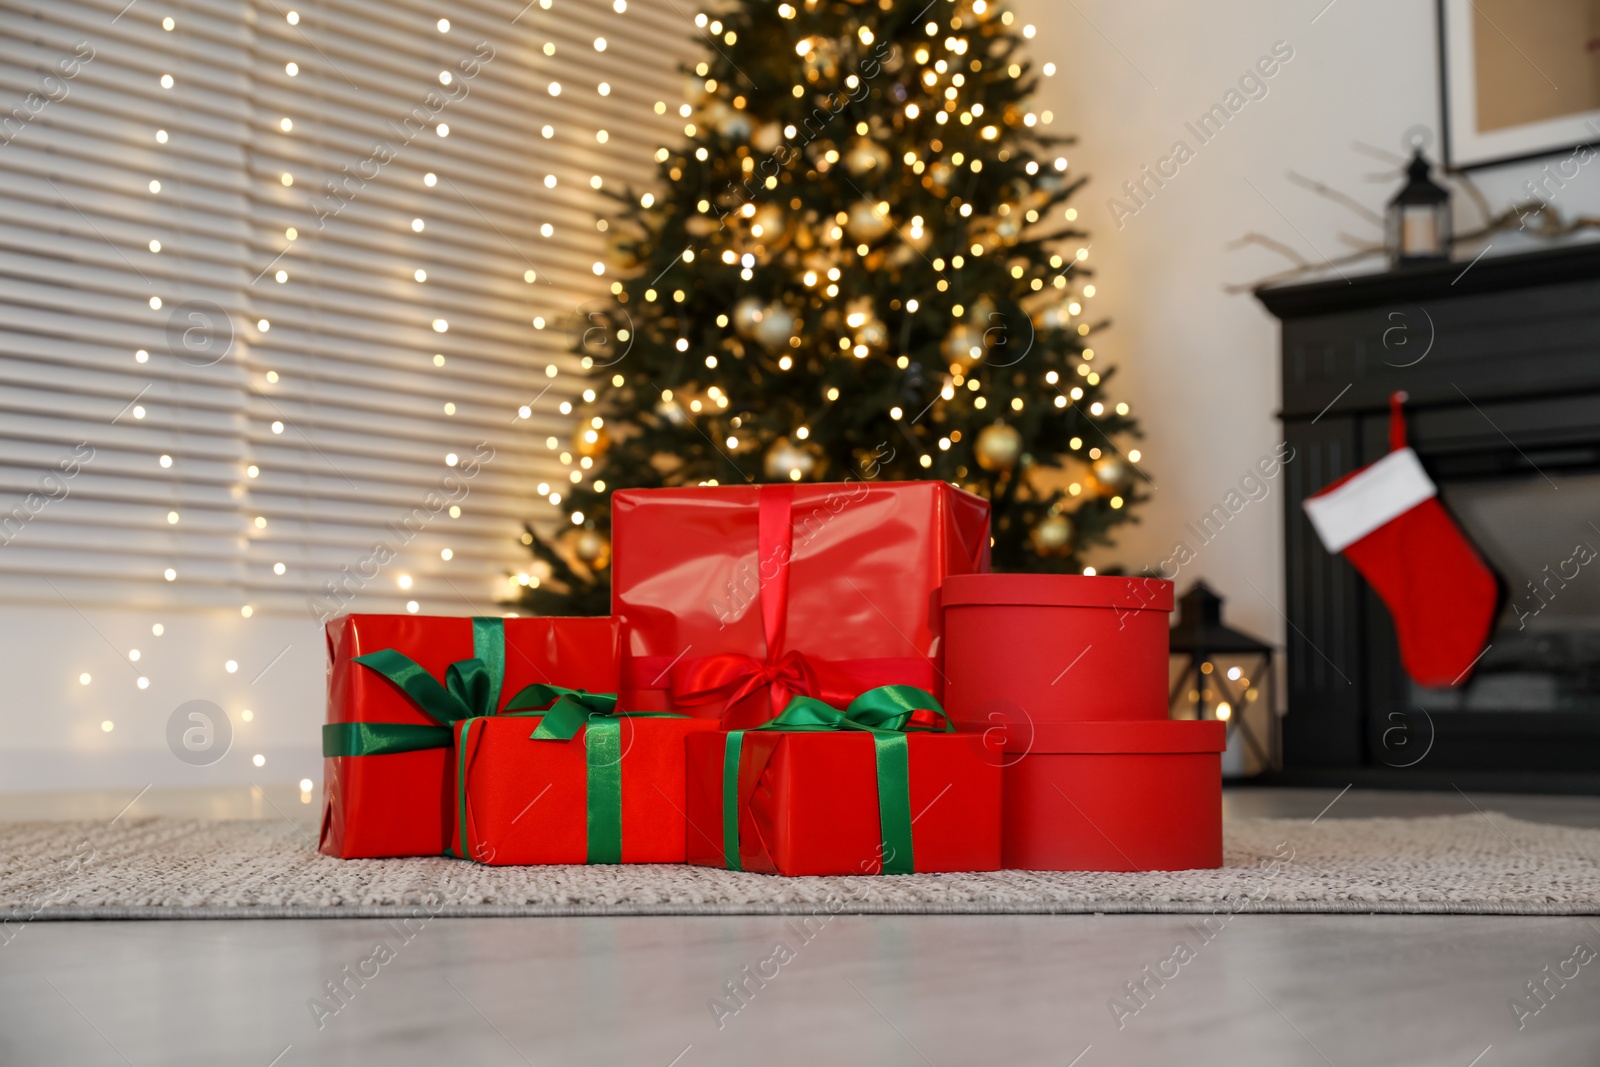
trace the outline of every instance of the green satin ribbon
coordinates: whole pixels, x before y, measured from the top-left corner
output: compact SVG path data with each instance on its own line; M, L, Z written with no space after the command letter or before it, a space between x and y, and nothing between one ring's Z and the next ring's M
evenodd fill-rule
M324 724L322 733L324 757L380 755L450 746L455 722L469 718L494 714L499 704L505 672L504 619L496 617L471 617L474 656L447 666L443 685L411 658L392 648L355 657L352 661L374 671L401 690L415 707L437 724L352 722ZM539 685L528 687L512 699L513 704Z
M471 731L479 722L479 718L469 718L463 723L459 742L456 749L457 755L457 764L455 775L457 790L457 842L453 842L453 851L456 856L463 859L473 859L468 836L469 826L467 818L466 787L467 756Z
M722 801L723 815L723 844L726 867L733 870L743 870L739 846L738 823L739 802L738 793L738 780L744 730L733 730L726 735L724 756Z
M586 864L620 864L622 860L622 800L620 723L615 717L597 717L588 721L585 738L587 768L586 783Z
M324 725L322 729L323 756L330 757L391 754L437 748L446 748L451 744L451 727L414 724L344 722Z
M540 741L570 741L583 731L586 763L586 864L622 863L622 802L620 718L687 718L680 714L649 712L616 712L617 694L599 694L547 684L533 684L516 693L500 715L543 716L529 739ZM471 860L467 838L467 743L476 718L463 724L456 776L459 838L454 854Z
M592 694L582 690L546 684L533 684L521 690L506 706L505 713L530 709L546 709L540 712L544 717L531 737L542 740L568 740L575 736L591 716L607 716L615 713L617 694L611 693Z
M621 746L616 694L593 694L545 684L522 691L512 705L525 700L550 706L530 739L569 741L583 729L586 759L586 864L617 864L622 862Z
M876 784L879 805L882 874L909 874L915 870L909 788L908 732L953 732L954 728L936 698L914 686L890 685L864 691L842 710L810 697L794 696L779 715L754 730L808 732L854 729L869 732L874 739ZM738 773L745 730L730 731L725 742L723 777L723 830L725 862L729 869L742 869L739 853L738 813ZM914 714L923 710L936 713L943 722L942 728L913 721Z

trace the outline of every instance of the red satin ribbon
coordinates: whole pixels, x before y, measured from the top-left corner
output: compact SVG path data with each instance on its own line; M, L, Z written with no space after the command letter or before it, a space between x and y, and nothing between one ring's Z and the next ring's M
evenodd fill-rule
M785 643L793 526L793 487L786 485L762 485L759 490L758 539L758 576L763 626L768 663L776 662Z
M803 653L791 651L778 657L775 662L764 662L756 657L738 653L719 654L679 663L673 667L670 682L674 704L689 706L721 701L729 706L765 688L769 697L770 717L777 715L794 695L817 696L822 689L816 671Z
M804 655L797 651L784 652L792 542L793 487L779 484L759 486L757 578L766 653L765 660L741 653L725 653L692 660L675 665L669 678L674 705L694 705L722 701L727 708L764 688L768 694L769 718L776 716L794 695L821 696L821 688L816 671Z

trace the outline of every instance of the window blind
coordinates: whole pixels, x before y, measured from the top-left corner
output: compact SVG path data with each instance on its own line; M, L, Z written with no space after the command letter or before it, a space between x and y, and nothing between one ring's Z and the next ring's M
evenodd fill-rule
M692 21L668 2L577 0L429 3L412 0L328 0L297 5L269 0L41 0L0 10L0 107L0 292L0 598L93 604L230 607L243 611L491 611L526 556L517 542L523 520L559 521L549 498L586 475L571 454L572 406L591 383L572 349L574 312L609 288L604 192L649 180L655 148L676 136L680 60L696 51Z

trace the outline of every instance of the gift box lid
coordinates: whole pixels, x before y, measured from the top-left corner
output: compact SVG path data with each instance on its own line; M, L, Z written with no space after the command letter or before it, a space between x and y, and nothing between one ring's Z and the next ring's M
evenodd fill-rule
M941 599L944 607L971 605L1028 605L1100 608L1170 612L1174 605L1174 587L1171 581L1145 577L1047 574L984 574L951 575L943 581Z
M1154 754L1221 753L1227 746L1226 723L1214 720L1157 720L1034 722L1020 719L994 726L985 732L985 744L1009 754Z

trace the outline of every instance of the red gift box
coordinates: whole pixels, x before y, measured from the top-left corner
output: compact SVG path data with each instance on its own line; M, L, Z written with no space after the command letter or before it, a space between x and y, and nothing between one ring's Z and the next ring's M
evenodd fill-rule
M438 856L448 851L454 822L454 773L451 756L453 718L429 716L413 698L371 667L353 662L355 658L391 649L415 662L431 681L430 694L448 690L451 666L477 661L479 668L455 672L460 679L479 679L478 706L454 717L499 709L527 684L551 683L598 692L615 692L619 679L620 630L611 618L479 618L357 614L338 617L326 624L329 664L327 725L324 729L324 808L319 850L339 857ZM411 684L425 689L430 683L419 678Z
M1226 746L1226 725L1220 721L1038 722L1026 737L989 735L992 749L1003 749L1004 786L1002 856L1006 868L1036 870L1145 871L1220 867L1222 862L1221 753Z
M996 870L1000 864L1001 771L979 735L825 728L812 732L768 728L688 735L687 858L689 863L787 875L858 874Z
M452 853L487 864L682 863L685 859L685 737L717 728L714 722L676 716L595 716L571 738L535 738L543 716L506 715L466 720L456 725L457 818Z
M728 727L754 726L775 716L795 693L841 704L867 689L888 684L912 685L939 695L940 626L938 588L947 576L989 569L988 503L942 482L736 486L621 491L613 494L613 611L627 631L621 700L630 709L675 711L722 719Z
M958 729L1005 727L1009 733L1018 724L1067 721L1166 720L1168 715L1169 614L1173 606L1173 583L1162 579L1101 576L1016 574L977 574L950 576L941 590L946 638L944 705Z

